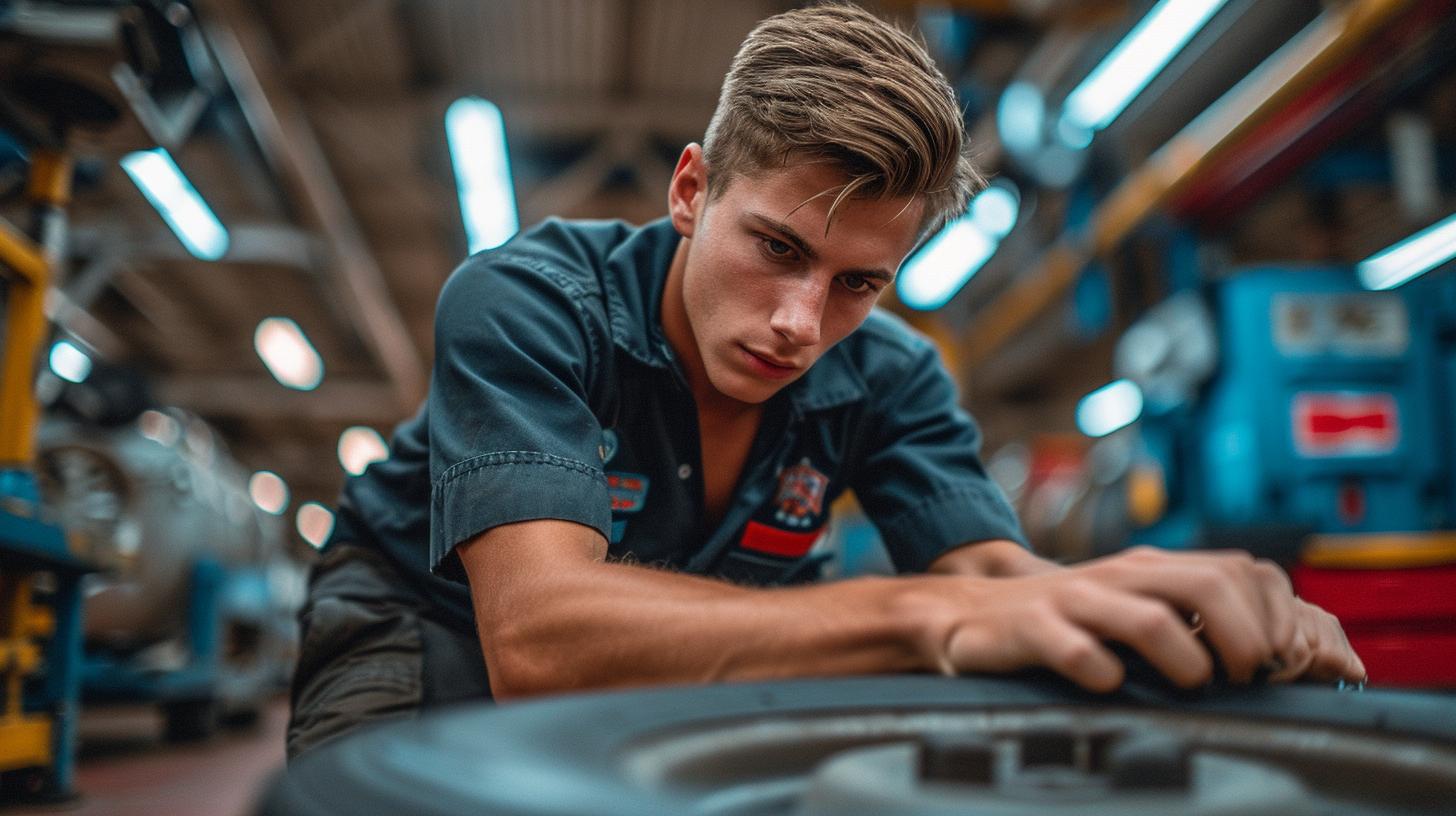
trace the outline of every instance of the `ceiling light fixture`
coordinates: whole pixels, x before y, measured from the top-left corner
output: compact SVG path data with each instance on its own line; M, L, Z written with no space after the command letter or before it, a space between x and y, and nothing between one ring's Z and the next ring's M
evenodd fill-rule
M228 232L167 151L161 147L131 153L121 159L121 166L191 254L202 260L215 261L223 257L229 246Z
M323 360L295 321L282 317L269 317L260 322L255 331L255 349L272 375L283 385L299 390L313 390L321 383L324 373Z
M1089 393L1080 400L1076 409L1076 422L1082 433L1092 437L1103 437L1136 421L1143 411L1144 401L1142 390L1130 380L1120 379Z
M1456 258L1456 214L1424 229L1357 264L1357 275L1363 287L1373 290L1384 290L1394 288Z
M1108 126L1216 13L1226 4L1226 0L1160 0L1131 30L1066 98L1057 128L1058 136L1072 147L1084 147L1091 142L1091 134Z
M519 230L519 224L502 113L495 104L477 97L464 97L449 105L445 117L446 133L456 177L458 195L470 253L494 248L506 242Z
M342 466L350 475L361 475L372 462L384 460L389 456L386 442L379 432L366 426L354 426L345 430L340 436L337 447L338 456Z
M897 295L907 307L918 310L933 310L941 307L957 294L995 253L1001 240L1013 229L1019 216L1020 200L1015 187L1006 180L998 180L974 198L966 214L947 225L905 263L897 280Z

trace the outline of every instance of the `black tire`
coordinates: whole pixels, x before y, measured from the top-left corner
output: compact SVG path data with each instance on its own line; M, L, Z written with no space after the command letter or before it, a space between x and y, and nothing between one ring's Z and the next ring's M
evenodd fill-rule
M220 712L217 702L211 699L171 701L163 704L162 711L164 718L164 739L169 742L177 743L194 742L205 740L213 736L218 730L220 723Z
M1273 775L1296 776L1309 788L1314 813L1438 813L1456 798L1456 698L1384 691L1338 692L1331 688L1279 686L1223 690L1192 696L1132 685L1113 697L1094 697L1053 678L950 678L902 676L707 686L586 695L494 707L476 704L431 712L417 720L379 726L302 755L267 790L259 810L267 816L389 813L442 814L662 814L708 812L703 798L735 778L779 780L805 776L839 752L916 739L902 724L893 736L858 723L916 723L996 717L1144 717L1166 727L1250 731L1250 753L1272 733L1291 760ZM789 734L832 726L834 736L814 735L781 752L734 742L729 733L762 735L778 728ZM724 807L721 795L711 813L846 813L841 804L805 811L801 800L767 797L754 806ZM1367 766L1400 752L1429 760L1417 770ZM1045 801L1025 807L1001 802L987 813L1048 813ZM1344 746L1360 756L1332 764L1322 744ZM645 782L642 769L667 757L668 772ZM862 805L858 813L941 812ZM1383 746L1373 753L1361 747L1374 738ZM698 760L682 757L707 750Z

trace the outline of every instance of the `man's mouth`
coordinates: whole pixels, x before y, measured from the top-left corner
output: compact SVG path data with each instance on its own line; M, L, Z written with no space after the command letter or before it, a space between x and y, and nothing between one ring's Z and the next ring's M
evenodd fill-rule
M772 379L781 379L791 376L798 371L800 367L790 362L754 351L746 346L739 345L739 349L752 368L762 376Z

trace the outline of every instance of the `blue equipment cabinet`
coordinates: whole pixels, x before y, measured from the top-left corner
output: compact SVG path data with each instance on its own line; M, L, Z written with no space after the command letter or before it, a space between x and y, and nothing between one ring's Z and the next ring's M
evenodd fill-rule
M1219 344L1216 366L1184 378L1183 398L1152 406L1139 423L1142 455L1155 461L1166 482L1166 513L1131 539L1167 547L1241 547L1287 563L1297 593L1338 616L1375 682L1432 687L1456 686L1456 546L1451 405L1456 404L1456 282L1430 277L1390 291L1366 291L1349 268L1264 268L1241 269L1208 286L1204 301ZM1134 327L1123 340L1131 345L1140 336Z
M1434 529L1447 526L1450 512L1442 482L1447 465L1442 427L1435 421L1436 389L1432 304L1405 291L1371 292L1360 289L1351 270L1266 268L1242 271L1218 284L1213 297L1220 331L1221 365L1201 408L1198 466L1202 517L1212 524L1244 527L1269 523L1301 526L1327 533Z

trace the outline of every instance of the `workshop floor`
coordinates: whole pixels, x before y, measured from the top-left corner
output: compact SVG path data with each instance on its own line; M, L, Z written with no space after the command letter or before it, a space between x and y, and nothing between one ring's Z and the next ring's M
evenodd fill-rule
M237 816L248 813L266 779L283 766L287 703L281 699L269 706L256 727L241 731L223 731L207 742L171 745L161 740L161 719L153 707L126 707L84 711L79 728L80 748L76 777L78 800L57 805L0 811L5 816L40 816L45 813L84 816Z

